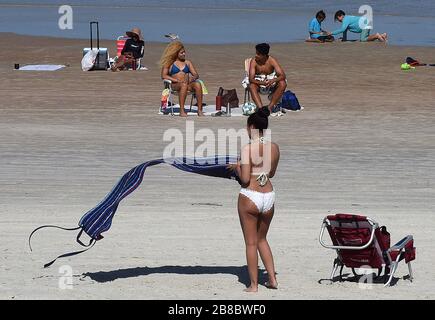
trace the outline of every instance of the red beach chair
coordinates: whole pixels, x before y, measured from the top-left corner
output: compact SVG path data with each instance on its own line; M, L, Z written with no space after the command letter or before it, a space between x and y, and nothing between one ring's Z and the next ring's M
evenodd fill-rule
M415 260L415 253L416 249L413 242L413 237L409 235L405 237L390 248L390 236L385 226L379 227L378 223L364 216L349 214L328 215L323 221L319 238L319 242L323 247L336 250L337 254L337 258L335 259L330 279L332 281L338 268L340 267L340 280L342 280L342 272L344 267L351 268L355 276L358 276L354 269L378 269L378 278L384 271L384 280L385 286L389 286L398 267L399 262L404 259L408 266L409 272L409 278L411 282L413 278L411 265L411 261ZM327 229L332 241L332 245L326 244L323 240L324 230Z

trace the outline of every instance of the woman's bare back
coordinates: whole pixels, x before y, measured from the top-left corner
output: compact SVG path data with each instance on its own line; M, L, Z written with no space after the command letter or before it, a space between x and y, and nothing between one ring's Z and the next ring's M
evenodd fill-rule
M249 185L246 187L249 189L260 192L271 192L273 189L273 187L270 180L275 174L279 160L280 153L278 145L274 143L270 142L266 142L262 143L260 141L256 141L244 147L249 149L249 162L251 175ZM263 185L261 185L261 181L259 181L259 176L261 180L262 175L266 175L266 178L262 178L267 182Z

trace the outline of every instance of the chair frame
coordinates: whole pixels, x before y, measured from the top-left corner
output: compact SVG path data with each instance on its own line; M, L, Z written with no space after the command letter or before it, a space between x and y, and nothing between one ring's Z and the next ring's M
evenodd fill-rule
M163 79L164 88L169 90L168 103L168 107L172 108L171 109L171 114L173 117L174 113L173 108L175 104L172 99L173 96L177 96L179 95L178 91L172 89L172 81L167 79ZM194 93L188 90L187 95L187 96L191 95L190 107L189 112L193 111L192 110L193 100L195 99L198 104L198 102L195 91ZM170 103L170 107L169 105Z
M331 227L331 221L326 217L323 221L319 237L319 243L326 248L336 250L337 256L334 260L333 267L330 277L331 282L332 282L339 267L340 267L340 274L339 272L340 281L342 281L342 272L345 265L342 260L340 254L340 250L354 250L356 251L365 249L374 244L375 238L375 231L379 228L379 224L368 218L365 219L371 225L371 233L370 240L365 244L361 246L348 246L332 245L326 244L323 240L325 228ZM384 263L379 271L378 276L380 276L383 270L384 273L384 277L388 277L388 280L385 282L384 287L390 286L394 275L397 270L403 252L404 254L405 246L414 238L409 234L387 250L383 256ZM411 261L407 262L409 274L409 279L412 283L413 278L413 274L411 265ZM397 252L397 256L395 260L392 259L392 252ZM352 268L352 272L356 275L355 268Z
M250 84L249 81L249 74L250 64L253 58L246 58L244 64L245 62L245 76L243 80L242 81L242 87L245 82L247 86L245 89L244 87L244 103L242 104L246 104L247 102L251 102ZM270 100L270 96L272 92L270 90L266 93L262 93L260 90L260 95L267 95L269 102ZM282 111L282 108L280 108L280 111Z

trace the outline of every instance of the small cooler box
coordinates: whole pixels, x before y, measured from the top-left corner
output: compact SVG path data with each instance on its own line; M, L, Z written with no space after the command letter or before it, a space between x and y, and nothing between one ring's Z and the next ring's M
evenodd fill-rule
M99 54L98 54L93 68L91 69L94 70L107 70L109 66L108 65L108 49L106 48L94 48L94 50L97 49L99 50ZM91 48L84 48L83 51L83 57L89 50L90 52Z

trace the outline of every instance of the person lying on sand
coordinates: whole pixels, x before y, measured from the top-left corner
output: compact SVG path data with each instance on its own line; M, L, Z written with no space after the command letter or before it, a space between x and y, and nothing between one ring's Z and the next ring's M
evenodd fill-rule
M346 15L344 11L340 10L335 13L334 21L337 21L343 24L342 25L341 28L333 32L327 34L334 36L342 33L343 35L342 41L347 41L347 32L349 31L355 33L359 33L361 42L373 41L378 40L382 42L387 42L388 38L387 32L382 34L378 33L370 36L370 29L366 28L367 29L362 29L360 25L360 21L365 17Z
M263 106L259 92L272 94L268 107L271 113L273 108L280 100L286 88L286 76L278 61L273 57L269 55L270 46L266 43L263 43L256 45L256 53L255 58L251 60L249 71L249 87L250 93L257 107L260 108Z
M325 20L326 16L325 12L322 10L318 12L317 12L316 16L312 19L309 25L309 30L310 38L306 41L311 42L330 42L334 41L334 37L332 35L328 35L328 32L322 29L321 24L324 20Z

